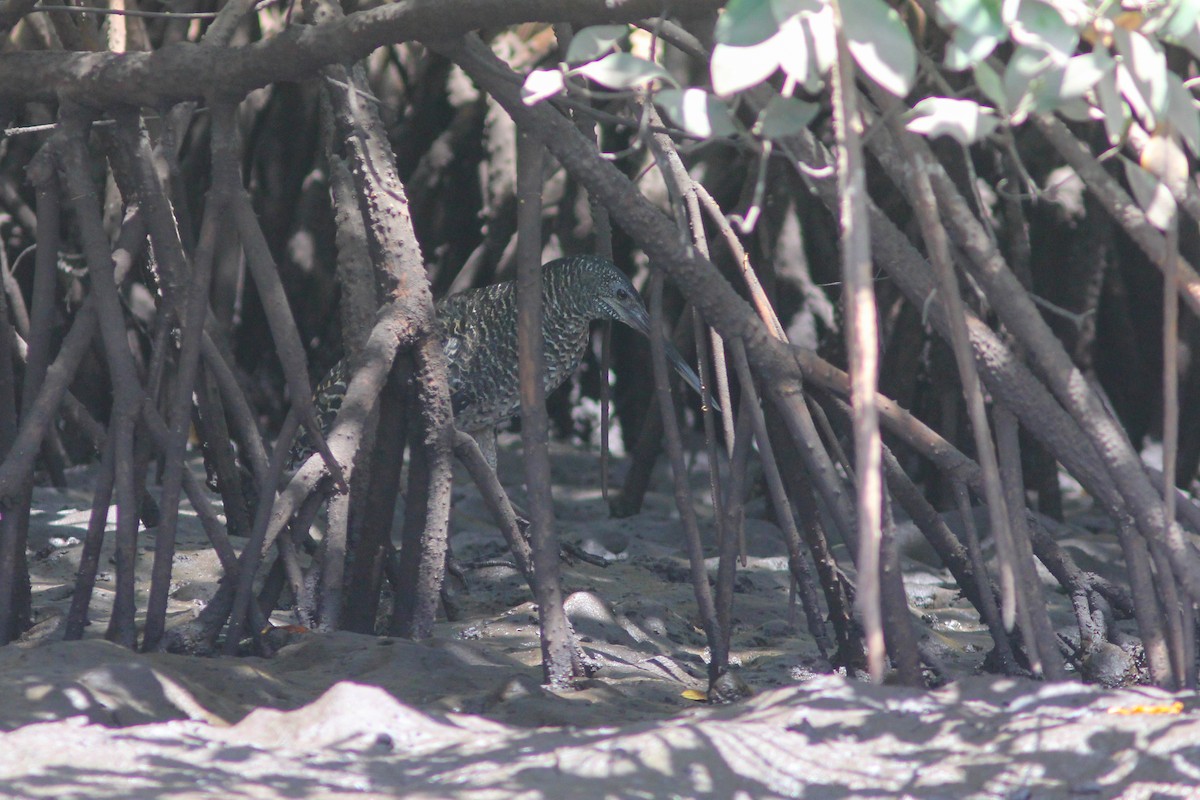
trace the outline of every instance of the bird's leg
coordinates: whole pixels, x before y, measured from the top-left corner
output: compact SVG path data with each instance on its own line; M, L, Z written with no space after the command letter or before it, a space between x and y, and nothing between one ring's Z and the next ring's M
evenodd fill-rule
M457 592L451 587L448 581L443 583L439 593L440 602L447 621L455 622L461 619L463 615L461 605L457 599ZM467 582L465 574L456 559L448 552L445 563L446 572L458 579L464 592L470 593L470 588Z
M498 478L497 461L496 429L492 427L470 431L470 436L474 439L492 471ZM608 566L603 559L588 554L572 543L560 542L560 559L568 565L574 565L579 560L601 567ZM528 546L529 538L530 517L527 512L510 499L508 500L514 515L517 529ZM465 566L470 569L493 565L491 560L480 562L473 562Z
M493 473L498 477L497 433L494 427L487 428L468 432L475 440L488 465ZM528 512L510 500L515 515L517 525L521 533L527 537L527 531L530 524Z
M492 472L498 476L497 466L498 462L496 429L491 427L468 432L470 436L475 440L479 448ZM517 527L521 534L528 540L528 530L530 523L528 513L510 499L509 501L514 513Z
M475 442L493 474L495 474L497 461L495 428L488 428L470 431L467 433ZM463 565L455 558L449 541L447 541L445 568L446 572L458 580L464 591L469 593L470 589ZM458 605L454 600L454 593L448 583L444 583L441 592L441 601L448 619L455 619L458 615ZM467 564L468 570L472 566Z
M529 525L513 507L496 474L494 467L487 464L488 459L480 445L489 440L493 445L493 456L491 460L494 466L494 430L489 437L486 431L477 431L469 433L456 431L455 452L460 461L466 466L494 517L516 559L520 570L529 579L532 575L532 556L523 530Z

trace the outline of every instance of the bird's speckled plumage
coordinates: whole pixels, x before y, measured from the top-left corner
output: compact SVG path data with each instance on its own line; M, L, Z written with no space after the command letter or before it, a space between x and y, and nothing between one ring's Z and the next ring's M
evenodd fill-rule
M448 378L456 427L479 438L520 411L518 364L516 283L509 281L453 295L436 304L436 314L448 367ZM649 318L640 295L627 277L609 260L594 255L579 255L548 262L543 272L543 321L545 373L544 386L547 394L562 384L578 367L586 350L591 322L610 318L622 322L648 336ZM340 361L316 389L315 398L322 427L328 428L341 405L348 378ZM694 372L668 342L668 353L675 368L696 389L700 384ZM302 438L297 444L294 461L312 451Z
M462 430L470 432L496 426L520 412L518 369L516 282L506 282L449 297L438 305L437 314L449 367L449 382L456 424ZM625 321L629 307L644 309L640 296L627 277L607 260L592 256L578 256L549 262L543 274L543 331L546 393L551 392L572 375L585 354L591 322L605 318Z

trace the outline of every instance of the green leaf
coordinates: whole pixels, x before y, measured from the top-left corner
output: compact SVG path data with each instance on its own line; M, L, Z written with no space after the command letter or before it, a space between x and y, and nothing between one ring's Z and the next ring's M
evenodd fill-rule
M1008 29L1001 20L999 0L943 0L936 6L944 26L951 34L952 38L946 49L944 64L948 69L959 71L970 68L990 55L997 45L1008 38Z
M1169 96L1168 119L1174 129L1194 155L1200 158L1200 120L1195 103L1191 94L1184 85L1182 79L1173 72L1168 72Z
M1069 59L1064 70L1060 96L1064 99L1081 97L1096 85L1105 74L1114 68L1114 61L1104 50L1096 50L1090 53L1075 56Z
M811 37L812 51L816 68L819 76L827 75L837 60L837 35L832 7L826 6L821 12L807 17L806 21Z
M1036 0L1022 0L1011 33L1013 40L1021 45L1041 50L1053 56L1058 63L1064 62L1075 52L1079 36L1077 30L1066 22L1061 14L1050 4Z
M824 5L822 0L730 0L718 19L714 31L715 43L744 47L762 43L776 34L784 22L800 13L818 13Z
M1121 142L1131 120L1130 109L1122 99L1117 83L1117 74L1124 69L1107 73L1094 87L1098 106L1101 112L1110 146L1114 146Z
M1127 70L1141 102L1130 95L1129 87L1122 85L1121 89L1147 128L1153 129L1165 113L1167 105L1168 91L1166 55L1159 43L1135 31L1128 31L1118 26L1114 31L1114 40L1117 50L1124 59L1123 65Z
M710 72L713 90L719 95L727 96L760 83L773 74L779 66L779 55L776 38L773 38L757 45L746 47L737 47L720 43L714 47L710 62Z
M714 38L717 43L740 47L752 46L763 42L772 37L778 31L779 21L775 15L772 0L730 0L718 18L714 31Z
M777 21L781 24L788 19L798 14L806 14L819 13L826 4L821 0L771 0L772 10Z
M1160 30L1160 37L1169 40L1181 40L1196 29L1198 18L1200 18L1200 4L1192 0L1183 0L1175 3L1173 11Z
M1184 48L1195 58L1200 58L1200 25L1192 29L1185 34L1175 38L1176 43Z
M923 100L914 107L906 125L907 129L931 138L947 135L964 145L969 145L985 137L994 131L999 123L992 109L984 107L973 101L939 97L931 97Z
M609 52L614 46L619 41L629 33L629 27L625 25L600 25L587 27L579 31L573 36L565 58L567 63L572 64L591 61Z
M944 56L944 66L948 69L955 71L962 71L970 68L986 59L1004 39L989 35L978 36L965 31L957 31L947 45Z
M658 92L654 99L671 120L691 134L706 138L714 136L731 136L738 130L726 104L715 96L698 88L683 89L669 89Z
M1004 77L1005 107L1011 112L1013 124L1020 124L1036 103L1036 94L1038 87L1034 84L1052 67L1052 58L1042 50L1021 46L1014 51L1006 67Z
M572 70L568 74L584 76L610 89L623 90L640 87L655 79L660 79L675 85L674 79L659 65L624 52L617 52Z
M782 24L779 32L774 38L776 42L779 65L788 75L799 84L804 85L808 83L809 77L814 70L813 56L809 43L807 26L801 16L797 15Z
M981 92L996 105L1002 109L1008 108L1003 79L985 62L981 62L974 65L973 72L977 84Z
M755 133L767 139L782 138L793 135L806 127L816 116L820 110L820 106L793 98L776 96L768 104L759 117L754 129Z
M532 71L527 77L523 84L521 92L523 101L526 105L534 105L563 91L564 87L564 77L562 71L555 69L538 69Z
M1049 67L1036 77L1030 84L1026 100L1028 108L1038 112L1054 112L1061 104L1064 69L1062 65L1051 63Z
M1171 193L1173 197L1183 197L1187 194L1188 181L1190 173L1187 157L1177 136L1168 129L1164 128L1154 133L1146 143L1140 155L1139 164L1142 168L1158 179Z
M850 51L861 70L887 91L902 98L911 90L916 74L916 51L908 30L897 12L881 0L841 0L840 6L844 30Z
M1006 30L1001 18L999 0L942 0L936 5L939 16L951 31L964 30L976 35L990 34L1002 37L1006 35Z
M1095 121L1098 113L1088 102L1081 98L1068 98L1060 101L1055 110L1060 115L1070 121L1082 123L1091 123Z
M1144 170L1136 163L1122 156L1128 182L1138 206L1142 209L1150 223L1161 230L1165 230L1175 212L1175 203L1167 186L1155 176Z

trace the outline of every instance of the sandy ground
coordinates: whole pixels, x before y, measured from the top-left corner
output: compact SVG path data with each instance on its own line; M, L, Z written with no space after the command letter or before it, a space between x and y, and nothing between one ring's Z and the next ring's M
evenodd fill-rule
M0 798L381 797L832 797L1200 797L1200 705L1192 695L1170 696L1150 689L1103 690L1078 684L1044 684L976 675L990 640L947 574L917 541L906 545L905 573L911 611L928 650L957 681L932 693L873 685L831 672L790 605L783 541L759 497L748 506L747 567L739 572L732 648L738 674L756 696L732 707L708 708L687 697L704 686L705 653L673 501L664 477L638 517L611 520L599 494L596 455L554 447L556 509L561 539L604 561L603 566L578 560L563 573L569 613L598 671L576 691L556 694L541 689L536 611L473 487L456 484L452 542L458 559L468 565L466 585L454 584L453 619L441 621L435 639L420 643L347 634L300 634L271 659L134 654L103 641L113 577L107 555L93 601L87 640L63 643L59 624L68 604L90 500L90 472L77 471L67 492L39 488L29 547L38 625L20 642L0 649L0 750ZM218 565L189 511L184 514L170 603L173 625L189 620L214 591ZM1110 535L1077 527L1059 540L1085 568L1119 569L1119 550ZM1068 598L1053 590L1047 594L1053 622L1073 636ZM144 604L153 540L147 531L140 556L139 605ZM519 484L520 462L511 447L501 453L501 474ZM711 512L700 506L703 528L711 536ZM274 620L291 622L282 608Z

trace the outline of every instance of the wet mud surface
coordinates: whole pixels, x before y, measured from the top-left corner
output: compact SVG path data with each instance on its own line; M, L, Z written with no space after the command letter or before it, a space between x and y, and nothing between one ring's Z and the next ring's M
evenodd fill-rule
M705 650L673 501L664 479L636 517L612 520L600 495L596 455L555 447L556 510L562 541L586 556L564 565L567 610L597 671L574 692L550 693L541 687L536 609L473 487L456 483L452 543L466 580L451 583L450 618L439 622L435 638L425 643L344 633L295 633L272 658L135 654L103 641L114 576L106 553L84 642L60 641L89 507L91 475L79 470L67 492L39 488L30 545L37 623L22 641L0 649L0 797L7 798L672 797L1157 798L1200 797L1200 703L1190 694L1171 695L1148 688L1103 689L1078 683L1048 684L979 674L990 639L948 575L914 536L903 536L909 606L924 644L950 682L933 692L872 684L831 672L790 601L783 540L760 497L748 504L746 567L739 571L732 648L738 676L755 692L749 700L716 709L688 698L705 689ZM185 624L215 591L220 568L193 517L184 514L172 591L172 625ZM1059 531L1059 541L1085 569L1120 570L1120 551L1110 533L1088 529L1086 508L1078 510L1076 527ZM1070 604L1044 573L1053 622L1068 639L1073 634ZM154 537L144 531L139 554L139 606L144 604ZM501 474L519 485L520 461L510 448L501 454ZM705 535L712 537L711 510L699 508ZM272 619L289 624L289 611L281 608Z

